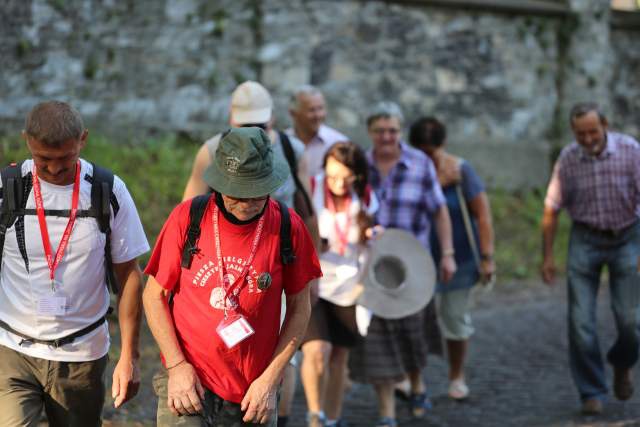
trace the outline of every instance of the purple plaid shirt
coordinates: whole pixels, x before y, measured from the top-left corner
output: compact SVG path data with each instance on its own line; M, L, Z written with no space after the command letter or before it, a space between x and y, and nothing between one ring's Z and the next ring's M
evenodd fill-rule
M563 149L556 164L548 187L545 205L555 210L566 208L573 221L580 222L601 230L620 230L632 224L638 219L640 212L640 146L636 140L629 136L607 131L607 144L602 153L595 157L588 155L575 141Z
M446 201L438 181L433 162L423 153L401 142L401 156L398 162L390 171L386 178L382 178L375 164L372 149L367 152L367 157L369 165L369 181L379 200L380 206L375 219L377 223L387 228L399 228L409 231L422 243L425 248L429 249L429 235L431 227L431 217Z

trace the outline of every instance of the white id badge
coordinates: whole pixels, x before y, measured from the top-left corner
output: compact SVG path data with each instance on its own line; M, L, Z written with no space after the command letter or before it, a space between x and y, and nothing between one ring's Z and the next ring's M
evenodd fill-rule
M225 320L221 321L216 330L218 334L222 339L228 348L230 349L256 332L254 330L244 316L240 315L234 315Z
M67 302L67 298L62 296L49 296L38 299L37 311L39 315L50 316L61 316L65 315Z

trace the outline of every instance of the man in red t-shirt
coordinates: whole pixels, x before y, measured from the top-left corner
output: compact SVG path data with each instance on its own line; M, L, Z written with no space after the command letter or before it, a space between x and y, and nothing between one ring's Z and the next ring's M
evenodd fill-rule
M162 353L166 370L153 380L158 397L158 425L228 426L260 424L276 425L276 392L284 369L295 352L306 329L310 311L308 282L321 276L320 266L310 237L301 219L290 209L291 239L296 258L292 264L283 265L280 255L280 209L267 195L280 187L288 175L288 166L274 156L267 134L259 128L231 129L221 140L214 161L205 172L204 179L215 191L210 197L200 225L199 251L194 254L190 268L181 267L183 247L188 226L191 201L186 201L176 207L163 227L146 270L150 276L143 298L148 322ZM281 295L284 290L288 302L285 321L280 331ZM172 292L172 303L168 305L167 294Z

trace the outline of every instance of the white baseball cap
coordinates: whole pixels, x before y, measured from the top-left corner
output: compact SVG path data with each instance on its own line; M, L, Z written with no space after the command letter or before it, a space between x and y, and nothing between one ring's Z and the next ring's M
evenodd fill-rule
M273 103L269 92L260 84L254 81L246 81L238 86L233 92L231 98L231 106L230 117L232 122L237 125L254 124L264 124L270 121L272 114Z

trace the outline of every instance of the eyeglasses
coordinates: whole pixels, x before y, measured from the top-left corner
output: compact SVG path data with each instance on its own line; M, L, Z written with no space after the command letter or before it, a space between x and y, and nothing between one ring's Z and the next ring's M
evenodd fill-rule
M261 202L267 200L269 196L268 195L259 197L251 198L238 198L226 195L224 197L234 202L239 203L254 203Z
M375 128L371 129L371 132L376 135L381 135L385 133L388 133L392 135L396 135L400 133L401 130L397 128Z
M355 175L351 175L346 177L336 176L327 175L326 177L328 182L329 181L333 183L342 183L347 185L351 185L352 184L356 181L357 177Z

